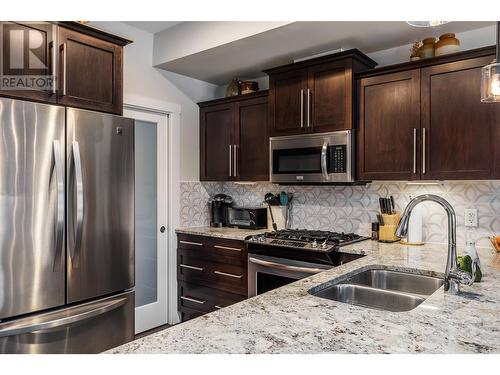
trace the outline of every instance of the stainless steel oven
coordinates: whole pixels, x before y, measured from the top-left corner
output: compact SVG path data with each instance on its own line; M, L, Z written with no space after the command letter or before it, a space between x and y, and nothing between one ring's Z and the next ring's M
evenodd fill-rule
M354 182L354 130L345 130L335 132L277 137L270 138L270 180L274 183L312 183L316 184L327 183L349 183Z
M312 275L332 268L332 266L288 259L254 254L249 254L248 259L248 297L252 297L285 285L295 281Z

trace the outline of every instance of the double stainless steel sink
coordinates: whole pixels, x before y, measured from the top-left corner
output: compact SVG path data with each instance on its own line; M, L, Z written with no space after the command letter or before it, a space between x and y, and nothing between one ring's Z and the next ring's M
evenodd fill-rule
M371 308L396 312L410 311L418 306L428 297L443 285L444 281L442 278L428 276L406 272L384 269L377 269L376 268L361 271L338 283L322 288L324 284L310 290L309 293L315 296L350 304Z

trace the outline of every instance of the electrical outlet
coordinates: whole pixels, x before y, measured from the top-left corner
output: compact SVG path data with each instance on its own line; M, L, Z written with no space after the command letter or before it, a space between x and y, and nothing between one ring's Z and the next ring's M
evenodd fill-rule
M468 227L477 227L478 225L478 213L477 209L465 209L465 226Z

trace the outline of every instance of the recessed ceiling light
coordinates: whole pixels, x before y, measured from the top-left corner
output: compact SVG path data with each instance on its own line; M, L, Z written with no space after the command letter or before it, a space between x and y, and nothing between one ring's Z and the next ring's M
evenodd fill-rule
M406 21L406 23L412 26L417 27L433 27L442 25L447 23L450 21Z

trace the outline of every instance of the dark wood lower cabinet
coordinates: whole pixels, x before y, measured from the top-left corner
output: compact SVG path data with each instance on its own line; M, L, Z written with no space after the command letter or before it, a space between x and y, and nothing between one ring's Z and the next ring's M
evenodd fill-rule
M182 322L246 299L248 294L247 280L247 253L243 241L220 239L202 236L179 234L178 239L177 269L178 291L178 309L181 314Z

